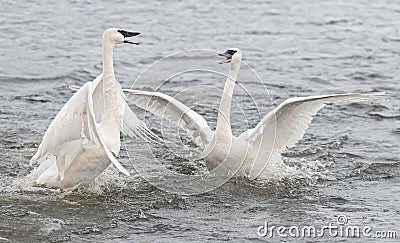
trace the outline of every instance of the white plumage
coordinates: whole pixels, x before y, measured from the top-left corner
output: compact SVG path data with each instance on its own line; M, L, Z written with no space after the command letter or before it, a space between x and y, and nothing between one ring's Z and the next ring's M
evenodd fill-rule
M139 33L125 32L112 28L106 30L103 35L103 74L99 75L93 82L88 82L80 88L76 92L59 112L49 126L37 151L31 160L31 164L40 163L39 167L34 170L31 175L37 184L49 187L68 188L75 186L82 182L95 178L112 163L125 175L130 174L116 159L120 150L120 132L130 136L137 136L141 137L154 136L137 117L125 102L123 91L115 78L113 66L113 49L116 44L123 43L134 43L124 39Z
M227 57L219 63L231 63L229 72L220 103L216 131L212 131L203 117L174 98L162 93L126 89L128 100L137 106L159 116L176 123L190 134L196 143L204 148L203 153L208 170L218 174L234 174L242 176L246 176L250 179L272 177L278 169L287 169L281 161L281 155L286 149L294 146L303 136L314 115L328 103L343 100L353 100L377 97L385 94L380 92L366 93L356 93L338 94L291 98L286 100L263 118L256 127L245 132L238 137L232 136L230 121L230 111L233 92L240 66L242 55L240 49L234 48L220 55ZM266 170L269 165L272 169Z

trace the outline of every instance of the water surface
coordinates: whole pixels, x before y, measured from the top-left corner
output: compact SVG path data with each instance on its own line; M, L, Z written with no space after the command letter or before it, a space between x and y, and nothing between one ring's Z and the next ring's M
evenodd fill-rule
M257 235L257 228L266 221L275 226L310 225L321 226L336 222L336 216L345 215L351 225L370 225L374 230L399 230L400 140L399 61L400 51L400 4L395 1L374 2L362 0L338 1L243 1L236 3L225 1L168 1L105 2L89 1L16 1L4 0L1 4L0 80L2 87L0 94L0 162L0 241L69 241L194 242L229 240L236 242L267 240ZM115 51L116 74L123 87L151 90L163 84L159 89L193 107L215 126L216 112L225 78L216 74L189 73L163 83L157 78L136 79L150 64L164 56L190 49L207 49L223 51L231 47L240 47L244 54L244 61L252 67L267 87L270 97L261 83L244 66L238 80L251 92L260 110L255 109L252 101L239 86L235 91L232 120L235 135L253 126L272 108L270 96L276 105L288 97L349 92L386 91L388 98L358 103L342 103L324 108L315 118L300 143L285 154L285 163L297 169L303 176L276 182L254 182L235 178L216 190L197 196L174 195L155 188L136 174L128 178L110 168L97 181L70 192L23 186L24 178L32 169L28 164L51 120L72 94L68 88L69 84L81 84L94 78L101 72L101 34L107 27L117 27L142 33L138 38L139 46L118 46ZM158 146L154 156L169 168L182 173L200 173L205 167L197 158L198 149L192 143L181 149L178 145L171 150L180 152L177 157L167 146ZM126 148L122 152L120 161L134 173L133 161L145 161L153 158L143 146L129 146L129 153L136 155L129 161ZM211 55L199 55L196 62L226 74L227 66L217 66L218 57ZM190 68L190 60L181 59L167 63L165 71L183 64ZM147 124L156 132L161 133L158 119L148 115ZM163 130L172 145L179 141L174 135L176 130L167 127ZM344 238L320 238L321 241L342 241ZM141 140L126 140L130 143L144 144ZM195 86L202 87L201 92L189 88ZM275 238L271 240L296 240Z

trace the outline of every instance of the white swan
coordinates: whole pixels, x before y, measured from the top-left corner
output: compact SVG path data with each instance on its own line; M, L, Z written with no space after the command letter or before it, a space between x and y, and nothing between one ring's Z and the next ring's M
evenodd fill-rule
M275 175L276 169L288 169L281 161L281 153L289 147L293 147L303 136L314 115L327 103L342 100L351 100L381 96L385 93L376 92L372 93L356 93L338 94L291 98L286 100L268 114L258 123L256 127L245 132L238 137L232 135L230 120L231 101L237 77L241 65L242 53L238 48L233 48L220 55L226 58L219 63L230 63L230 68L220 103L216 128L215 132L212 131L203 117L180 102L168 95L156 92L150 92L135 90L123 90L128 93L127 97L138 107L177 123L182 128L187 130L197 144L204 148L203 153L208 170L226 175L233 174L241 176L246 176L250 179L270 177ZM267 170L268 165L280 165Z
M144 123L140 121L126 103L124 97L123 92L119 84L115 79L113 64L113 49L116 44L124 43L137 44L125 38L138 35L139 33L126 31L110 28L103 33L102 43L103 49L103 74L99 75L93 82L86 82L70 99L59 112L49 126L37 151L30 161L30 165L39 162L40 166L34 170L31 174L36 184L57 188L70 188L90 179L94 179L112 163L124 174L129 175L128 171L121 165L115 157L120 153L120 132L132 136L146 137L154 135L146 127Z

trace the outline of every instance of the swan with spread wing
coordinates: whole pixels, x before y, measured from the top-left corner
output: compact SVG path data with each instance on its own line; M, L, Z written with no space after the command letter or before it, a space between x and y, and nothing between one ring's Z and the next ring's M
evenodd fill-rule
M377 97L385 94L380 92L364 93L349 93L290 98L286 100L266 115L256 126L237 137L232 135L230 117L232 96L241 64L242 52L236 48L232 48L219 55L225 57L220 63L230 63L229 71L219 106L216 129L212 131L207 122L202 116L172 97L162 93L128 89L124 89L129 101L141 108L176 123L188 132L197 144L203 148L203 154L208 170L226 175L231 174L248 177L249 179L273 177L277 169L288 169L281 160L281 153L287 149L294 146L303 136L314 115L328 103L345 100L356 100ZM267 170L268 166L279 165Z
M116 45L124 43L139 44L126 38L138 35L138 32L129 32L115 28L111 28L104 31L102 39L103 65L103 73L97 77L94 81L85 83L69 100L61 109L49 126L37 151L30 161L31 165L37 163L41 164L31 174L36 184L54 188L70 188L84 182L95 178L112 163L125 175L130 174L116 159L120 151L120 132L129 136L147 138L155 136L133 112L126 103L124 93L115 78L113 63L113 50Z

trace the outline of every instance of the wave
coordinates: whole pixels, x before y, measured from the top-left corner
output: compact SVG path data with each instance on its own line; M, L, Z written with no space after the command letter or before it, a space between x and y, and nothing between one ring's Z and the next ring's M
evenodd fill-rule
M81 69L83 70L77 70L67 73L62 74L46 75L41 76L13 75L0 75L0 82L20 83L41 82L46 82L58 80L83 80L85 82L93 80L96 76L94 76L91 72ZM100 74L101 70L99 73Z

